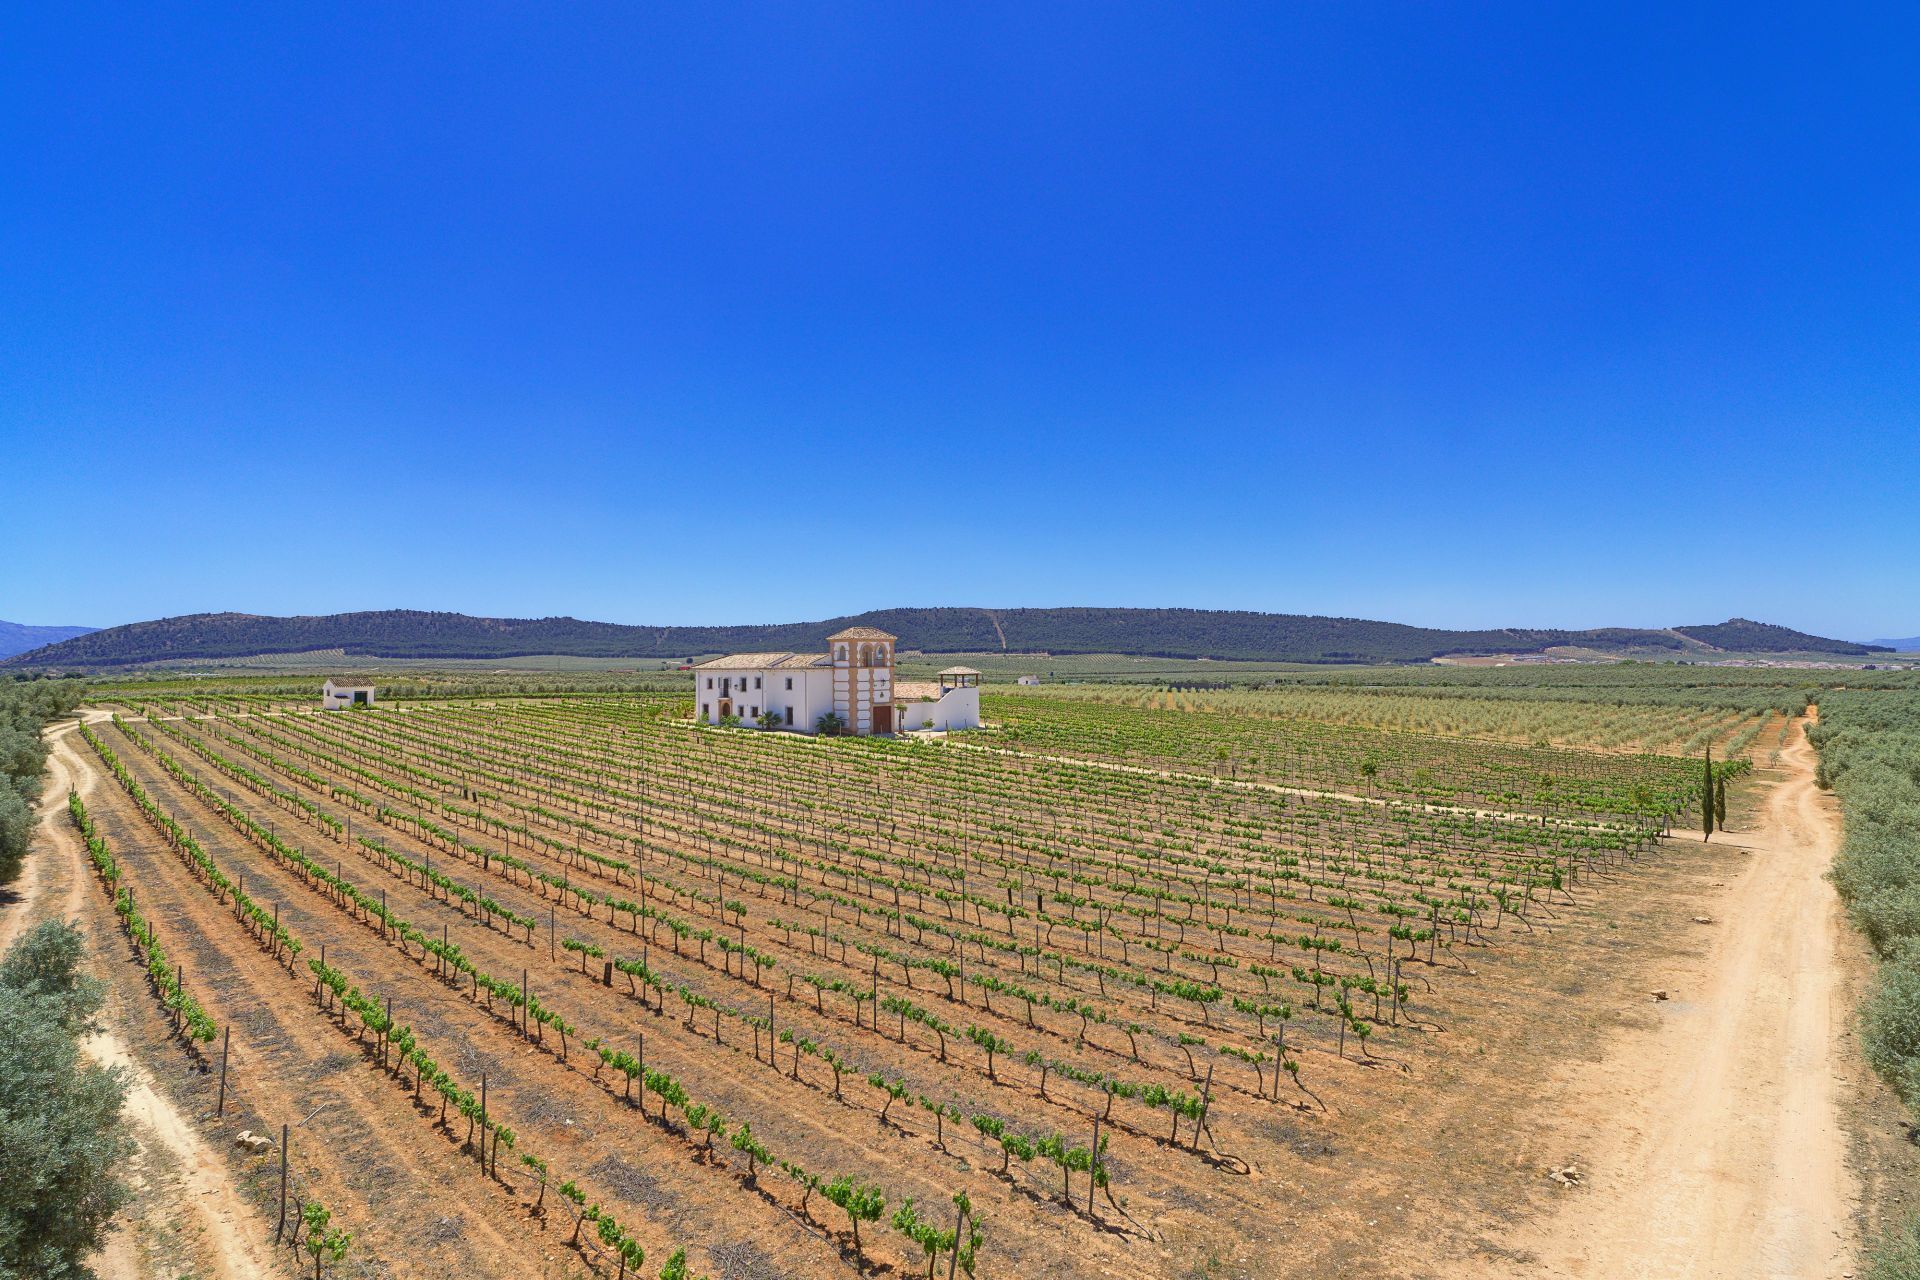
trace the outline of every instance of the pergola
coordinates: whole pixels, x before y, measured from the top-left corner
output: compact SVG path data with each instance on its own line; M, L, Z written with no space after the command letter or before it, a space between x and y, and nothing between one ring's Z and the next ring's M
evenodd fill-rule
M954 688L979 686L981 674L978 670L961 666L954 666L938 672L939 685L943 691Z

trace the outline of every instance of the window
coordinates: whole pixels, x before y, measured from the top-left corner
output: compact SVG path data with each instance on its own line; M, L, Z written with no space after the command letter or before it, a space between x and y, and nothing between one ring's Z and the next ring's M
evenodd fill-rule
M793 678L789 676L785 678L785 690L790 692L793 688ZM791 719L791 709L789 709L789 722Z
M762 678L759 676L754 676L754 687L756 690L762 688Z
M752 718L757 719L760 713L760 708L756 705L751 708L750 713Z
M710 719L710 704L702 702L701 707L701 715L703 719Z
M706 686L710 691L714 686L714 678L710 676L706 680Z
M841 662L845 661L847 657L847 646L843 643L835 646L835 660Z
M795 708L790 705L785 708L785 725L792 726L795 720Z

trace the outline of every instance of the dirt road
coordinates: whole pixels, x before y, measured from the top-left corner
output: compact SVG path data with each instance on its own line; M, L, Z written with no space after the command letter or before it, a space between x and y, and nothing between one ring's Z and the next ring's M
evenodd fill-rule
M1652 1029L1625 1032L1603 1062L1578 1069L1563 1091L1576 1122L1588 1185L1564 1193L1557 1208L1511 1243L1526 1264L1500 1264L1496 1274L1607 1278L1840 1277L1853 1271L1852 1205L1857 1195L1837 1111L1837 1025L1852 1014L1834 999L1841 980L1837 951L1846 922L1825 873L1837 845L1840 824L1832 799L1814 787L1814 755L1801 723L1780 762L1787 776L1768 796L1758 830L1719 837L1752 850L1717 910L1718 940L1699 972L1682 976Z
M89 1058L124 1070L129 1088L124 1114L142 1148L159 1147L163 1163L175 1169L186 1201L171 1212L190 1212L197 1220L215 1275L232 1280L267 1274L271 1267L270 1249L249 1234L255 1216L237 1195L217 1154L209 1150L195 1126L160 1092L119 1035L106 1026L82 1045ZM88 800L100 776L70 724L50 733L51 750L39 813L41 831L15 888L19 897L0 917L0 952L30 926L51 915L71 920L79 917L85 894L95 891L90 883L83 848L67 817L66 797L70 787ZM109 1280L140 1280L148 1272L125 1227L117 1224L94 1267ZM95 965L107 963L101 938L88 937Z

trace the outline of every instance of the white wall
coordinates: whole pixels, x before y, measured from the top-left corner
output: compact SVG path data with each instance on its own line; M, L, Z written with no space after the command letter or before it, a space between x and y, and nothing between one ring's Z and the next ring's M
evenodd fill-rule
M353 688L347 687L332 691L323 686L322 693L323 709L328 710L348 709L353 706ZM373 693L369 689L366 705L373 706Z
M937 731L974 729L980 727L979 691L976 686L949 689L938 701L903 703L896 708L901 728L908 731L919 731L925 728L928 720L933 720L932 728Z
M695 698L696 716L714 724L719 722L721 700L726 699L732 703L731 711L747 724L751 724L756 716L767 709L780 686L773 669L726 669L695 672Z
M830 669L799 667L694 672L695 717L713 725L719 723L719 703L724 696L732 700L734 712L742 718L743 727L758 727L754 723L755 707L784 716L788 706L793 708L792 730L811 733L817 720L832 708L832 674ZM731 692L723 692L723 683L731 686ZM790 679L794 687L790 691L786 686ZM761 687L753 687L757 677Z

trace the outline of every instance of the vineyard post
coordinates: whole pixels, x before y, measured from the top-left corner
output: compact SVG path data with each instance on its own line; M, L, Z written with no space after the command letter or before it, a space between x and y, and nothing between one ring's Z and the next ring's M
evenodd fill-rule
M280 1170L279 1219L276 1228L276 1244L281 1240L285 1225L287 1197L288 1157L288 1145L290 1134L290 1126L283 1121L282 1132L282 1141L280 1145Z
M383 886L381 890L381 918L382 938L383 944L387 937L387 893Z
M1088 1216L1092 1218L1094 1214L1094 1191L1098 1178L1100 1147L1100 1117L1096 1114L1093 1120L1093 1134L1090 1152L1089 1183L1087 1207Z
M555 938L556 925L555 921L556 907L554 903L550 902L549 923L550 957L550 961L555 960L557 956Z
M1196 1119L1192 1141L1192 1150L1198 1152L1198 1141L1204 1128L1207 1115L1210 1105L1210 1095L1211 1083L1214 1067L1210 1062L1209 1068L1203 1090L1199 1113Z
M528 1037L528 1019L527 1015L528 1005L527 1001L528 991L528 970L523 967L522 975L521 1028L524 1039Z
M479 1155L481 1167L484 1171L486 1164L487 1107L488 1076L484 1070L481 1074L480 1109L480 1128Z
M181 995L174 1011L174 1021L175 1031L178 1032L180 1025L182 1011L185 1005L184 974L182 965L176 965L176 989Z
M223 1042L216 1116L224 1116L224 1100L226 1089L231 1027L230 1024L223 1028Z

